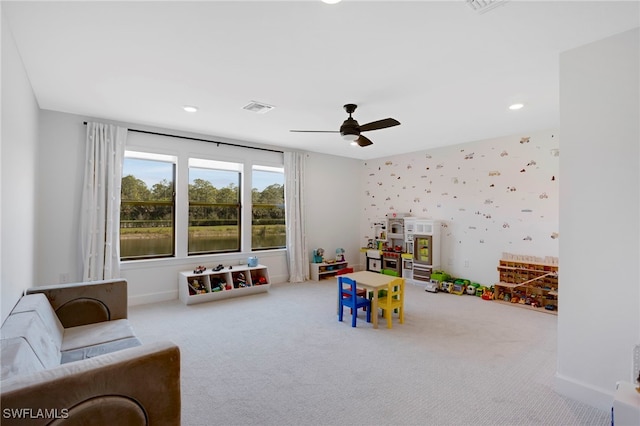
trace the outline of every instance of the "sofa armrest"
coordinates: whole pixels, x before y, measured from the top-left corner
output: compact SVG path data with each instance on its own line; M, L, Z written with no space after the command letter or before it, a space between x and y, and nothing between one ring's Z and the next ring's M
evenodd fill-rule
M66 328L106 321L121 319L126 319L128 314L127 283L126 279L113 279L97 281L66 284L62 284L34 287L27 289L26 294L39 293L44 293L63 326Z
M116 352L81 361L73 362L47 370L2 381L1 401L2 425L47 425L54 419L68 419L71 424L94 425L120 424L135 425L179 425L181 418L180 369L180 352L178 347L170 342L158 342Z

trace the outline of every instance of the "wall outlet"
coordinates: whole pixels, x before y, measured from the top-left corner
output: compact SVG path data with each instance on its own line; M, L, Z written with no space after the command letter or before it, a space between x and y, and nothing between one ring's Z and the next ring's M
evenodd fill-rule
M469 261L470 260L466 259L464 261L464 266L468 268L469 266Z
M65 283L69 283L69 274L68 272L64 272L59 274L59 283L63 284Z

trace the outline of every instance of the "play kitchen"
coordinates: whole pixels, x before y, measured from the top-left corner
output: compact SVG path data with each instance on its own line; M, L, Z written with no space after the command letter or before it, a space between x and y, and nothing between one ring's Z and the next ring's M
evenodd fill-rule
M416 283L429 283L431 272L440 266L439 244L440 238L440 222L435 220L411 217L399 213L373 222L374 238L369 239L365 252L367 270L405 278Z

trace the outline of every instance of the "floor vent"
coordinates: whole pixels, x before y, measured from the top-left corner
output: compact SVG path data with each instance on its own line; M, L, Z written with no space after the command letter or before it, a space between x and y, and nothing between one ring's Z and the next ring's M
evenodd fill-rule
M274 106L259 102L253 101L251 101L251 102L243 107L243 109L253 112L261 114L267 113L268 112L275 108Z

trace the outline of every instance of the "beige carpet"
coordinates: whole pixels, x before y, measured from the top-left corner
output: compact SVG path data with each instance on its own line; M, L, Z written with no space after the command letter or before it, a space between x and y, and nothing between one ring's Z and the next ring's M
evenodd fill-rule
M426 293L421 287L407 285L405 324L400 325L395 318L393 328L388 330L382 320L377 330L365 321L365 314L360 310L356 329L350 326L351 317L346 310L344 322L337 322L336 307L337 287L334 280L274 285L268 293L186 306L178 300L130 308L130 318L143 343L167 338L178 344L182 352L182 425L574 425L610 425L609 413L567 399L553 392L556 357L556 316L488 302L474 296Z

